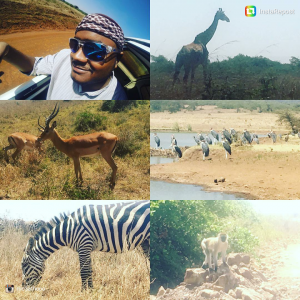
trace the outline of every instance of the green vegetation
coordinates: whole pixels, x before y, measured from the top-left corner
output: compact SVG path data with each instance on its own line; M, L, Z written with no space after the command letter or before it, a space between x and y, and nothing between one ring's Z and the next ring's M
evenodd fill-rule
M129 199L149 199L149 133L150 129L149 110L149 101L138 101L135 106L129 106L123 111L112 113L102 110L103 101L60 101L60 112L55 118L57 125L57 131L62 138L69 138L75 135L81 135L104 130L118 136L119 140L116 146L113 156L118 167L116 185L112 192L109 188L109 180L111 173L111 169L101 155L89 158L81 158L81 167L84 181L81 187L76 185L73 161L54 147L51 141L45 141L43 145L44 152L39 154L37 150L31 151L23 151L17 158L17 162L13 164L11 156L14 150L9 150L10 164L6 163L4 159L4 151L0 150L0 198L21 199ZM7 137L14 132L24 132L39 136L37 121L39 116L42 117L39 123L43 124L43 116L48 116L56 104L52 101L0 101L0 148L8 146Z
M161 100L152 100L150 106L150 112L159 112L168 111L172 113L179 111L183 109L191 110L195 110L196 108L201 109L201 106L206 105L214 105L222 109L236 109L238 113L242 109L246 109L252 111L258 111L259 113L266 112L277 112L281 110L287 110L300 111L300 100L253 100L249 101L239 100L181 100L167 100L169 101Z
M215 236L220 232L226 232L230 237L230 251L253 253L255 248L258 244L258 240L251 231L252 227L257 224L258 220L251 208L243 201L199 201L193 200L187 201L159 200L157 201L151 201L151 281L155 279L152 289L156 289L161 285L172 287L182 281L186 268L202 264L204 257L200 245L201 240L206 237Z
M174 62L167 59L161 55L157 57L152 56L151 71L151 99L218 99L222 100L231 99L267 99L300 99L300 85L299 81L300 71L300 59L291 56L290 64L283 64L273 61L261 56L257 57L251 57L240 54L234 57L221 61L213 62L209 64L208 74L208 80L204 86L202 66L197 67L193 88L190 90L190 80L187 88L182 84L182 80L184 72L183 67L179 76L181 83L177 83L173 88Z

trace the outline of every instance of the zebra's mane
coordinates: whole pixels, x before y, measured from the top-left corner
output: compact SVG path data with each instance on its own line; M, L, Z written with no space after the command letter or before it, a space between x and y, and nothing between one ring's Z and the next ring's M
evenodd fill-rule
M42 237L44 233L46 233L50 230L57 226L58 225L66 219L69 217L64 213L63 213L58 217L54 217L45 225L35 234L34 239L37 240L41 237Z

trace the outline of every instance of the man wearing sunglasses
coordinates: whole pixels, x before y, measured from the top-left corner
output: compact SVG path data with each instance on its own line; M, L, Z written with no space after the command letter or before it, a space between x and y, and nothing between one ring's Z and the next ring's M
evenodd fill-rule
M28 75L51 75L51 79L47 95L47 100L126 100L127 98L124 90L114 75L114 70L123 53L124 39L124 35L122 29L114 20L107 16L100 14L89 14L80 22L75 31L75 37L69 40L70 49L64 49L54 55L49 55L45 57L34 57L28 56L22 53L5 43L0 43L0 62L3 59L17 67L22 72Z

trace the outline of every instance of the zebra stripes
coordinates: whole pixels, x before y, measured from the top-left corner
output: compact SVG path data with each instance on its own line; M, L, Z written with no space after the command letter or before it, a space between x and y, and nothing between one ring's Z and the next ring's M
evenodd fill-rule
M66 246L78 252L80 265L80 272L82 283L82 289L93 288L92 277L91 252L96 250L98 251L114 253L122 253L125 249L132 250L141 245L145 254L149 256L150 244L150 201L137 201L106 205L97 205L84 206L68 216L62 214L60 218L55 218L38 232L34 238L30 238L26 246L22 260L23 286L34 286L38 284L42 277L45 267L45 261L54 252L62 247Z
M28 231L32 234L33 234L37 233L40 229L46 225L46 222L42 220L37 220L39 221L32 222L29 224L28 225Z

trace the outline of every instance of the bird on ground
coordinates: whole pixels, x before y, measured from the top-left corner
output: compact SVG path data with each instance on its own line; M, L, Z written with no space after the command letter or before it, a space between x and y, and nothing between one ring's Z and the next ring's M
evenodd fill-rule
M174 135L172 135L171 138L171 146L174 141L175 146L176 144L177 146L177 141Z
M219 135L216 131L211 128L211 132L210 130L212 136L218 141L219 141Z
M203 156L203 161L206 159L204 158L209 156L209 147L207 143L203 141L201 141L201 144Z
M180 148L176 145L173 143L172 144L172 151L177 154L177 155L180 159L182 157L182 153Z
M199 137L195 136L193 136L194 139L198 146L199 144L200 146L200 141Z
M205 141L205 140L204 136L200 133L198 133L198 134L200 141Z
M234 130L236 129L231 128L230 130L230 134L233 136L237 134L238 133Z
M249 132L245 129L243 133L245 139L246 139L249 144L253 143L252 142L252 138Z
M231 156L231 148L230 144L226 141L222 140L222 143L225 150L225 155L226 159L228 158L227 154L228 152Z
M154 138L156 145L156 149L160 149L161 148L160 145L160 139L157 135L157 133L154 133Z
M230 135L229 131L227 131L224 127L223 131L223 135L225 139L229 142L230 145L232 142L231 133Z
M210 137L207 135L205 137L205 142L206 140L207 144L212 145L212 141Z
M253 141L257 144L259 144L259 140L258 137L253 137Z
M277 136L275 132L271 131L270 135L272 139L273 143L275 143L277 139Z

